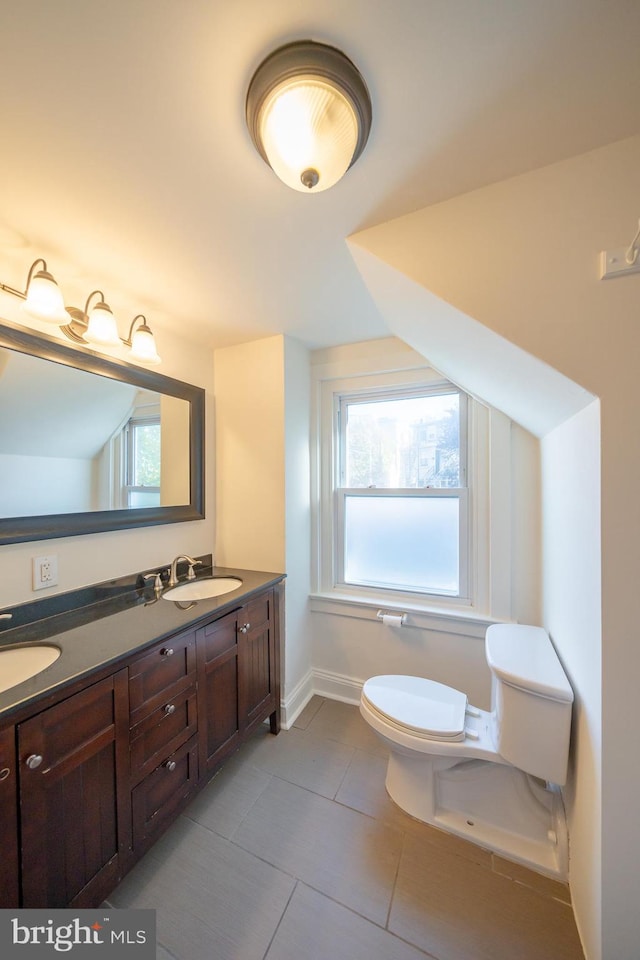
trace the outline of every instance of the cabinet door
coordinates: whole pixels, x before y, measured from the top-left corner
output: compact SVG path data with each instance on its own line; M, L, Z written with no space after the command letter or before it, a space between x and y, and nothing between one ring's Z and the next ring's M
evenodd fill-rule
M123 857L130 844L130 796L127 791L128 735L127 670L122 671L87 688L18 725L18 752L20 764L21 849L23 886L23 907L88 907L97 905L118 881Z
M237 613L234 612L202 628L197 635L198 677L198 704L199 712L198 725L200 745L200 770L203 777L212 772L223 758L237 747L239 740L238 668Z
M0 908L17 907L19 894L18 878L19 874L18 847L17 840L18 834L17 811L17 784L15 746L15 728L11 727L0 732Z
M273 617L273 592L269 591L245 605L238 615L239 675L239 708L243 732L263 721L266 717L276 709L276 690L275 635Z

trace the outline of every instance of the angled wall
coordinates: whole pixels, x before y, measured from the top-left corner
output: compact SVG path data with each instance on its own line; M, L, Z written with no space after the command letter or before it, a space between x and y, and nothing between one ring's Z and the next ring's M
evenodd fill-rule
M640 469L640 450L633 406L640 344L640 274L603 282L599 278L599 251L628 245L637 228L640 190L640 136L462 196L355 235L350 241L435 297L431 307L423 304L431 360L464 387L467 370L480 379L468 388L481 393L491 391L492 379L509 386L499 406L516 419L538 418L537 405L546 405L548 395L535 377L513 377L505 341L559 374L578 404L565 406L567 436L553 434L564 422L560 404L550 420L537 425L548 455L559 438L575 444L576 460L600 470L599 484L589 477L588 529L580 533L574 524L568 543L561 545L562 531L548 521L560 507L567 490L557 491L551 470L543 481L545 620L580 698L578 712L589 717L574 745L574 789L568 789L572 835L572 884L575 912L588 959L635 956L640 931L633 877L640 854L640 836L627 825L633 824L640 785L640 771L620 746L627 737L629 716L620 703L633 703L640 661L634 604L640 512L636 491ZM506 357L496 367L482 350L474 367L457 362L456 356L465 357L465 338L473 326L453 337L449 324L458 313L493 333L496 356ZM575 580L585 551L593 557L589 590L551 591L548 572L560 565L568 582L575 563ZM381 300L379 306L393 333L403 337L390 312ZM567 624L578 622L590 628L581 642ZM421 325L414 315L411 323L413 347ZM593 451L599 418L600 453ZM365 256L364 279L372 266ZM597 522L598 499L601 503L600 527Z

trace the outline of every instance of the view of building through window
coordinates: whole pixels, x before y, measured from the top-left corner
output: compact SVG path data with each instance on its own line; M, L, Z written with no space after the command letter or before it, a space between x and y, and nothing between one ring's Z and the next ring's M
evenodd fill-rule
M347 420L346 428L345 487L362 487L399 488L434 487L460 487L460 427L459 394L455 392L415 397L359 401L352 399L345 403Z

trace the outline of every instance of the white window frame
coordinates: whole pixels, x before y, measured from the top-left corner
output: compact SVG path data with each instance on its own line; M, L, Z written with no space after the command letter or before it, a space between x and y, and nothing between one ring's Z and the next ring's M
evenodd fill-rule
M470 537L469 533L468 440L468 395L448 381L441 380L417 386L413 384L381 387L367 391L360 389L334 393L334 429L336 456L334 466L334 534L333 538L335 586L339 589L364 591L378 590L381 596L395 598L409 594L412 598L444 599L468 602L470 598L469 573ZM372 584L357 584L346 581L344 568L345 554L345 511L347 497L373 497L414 497L424 499L448 498L457 500L459 505L458 578L459 588L457 592L438 590L399 590L389 586L376 587ZM460 454L460 470L461 486L454 488L380 488L346 487L346 447L347 443L346 410L348 404L416 397L440 396L455 393L459 396Z
M413 611L413 623L442 628L449 618L455 633L455 621L510 619L512 602L511 587L511 515L510 436L511 424L507 417L467 394L467 483L468 537L467 596L462 597L381 591L340 584L336 564L335 538L337 533L335 497L338 450L334 423L335 395L415 386L442 385L443 377L430 367L409 361L404 350L397 353L385 353L383 369L379 356L362 356L354 360L330 360L312 365L312 561L311 610L372 619L380 608Z

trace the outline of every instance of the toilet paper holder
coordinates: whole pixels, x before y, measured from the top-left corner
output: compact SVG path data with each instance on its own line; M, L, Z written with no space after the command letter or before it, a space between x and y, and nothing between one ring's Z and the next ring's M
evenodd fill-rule
M407 613L393 613L389 611L378 610L376 616L379 621L386 625L390 626L399 627L407 625L408 622Z

